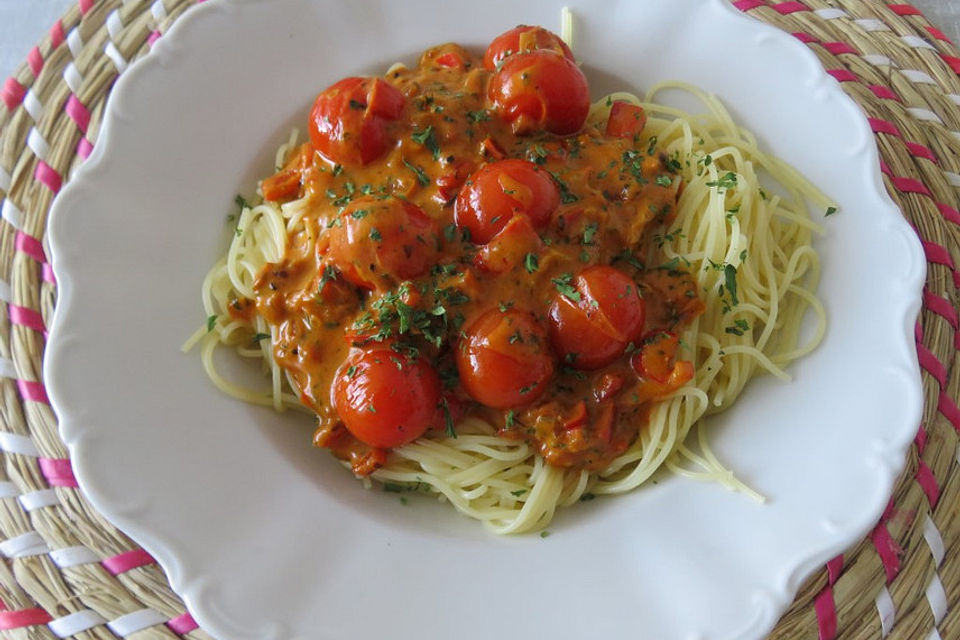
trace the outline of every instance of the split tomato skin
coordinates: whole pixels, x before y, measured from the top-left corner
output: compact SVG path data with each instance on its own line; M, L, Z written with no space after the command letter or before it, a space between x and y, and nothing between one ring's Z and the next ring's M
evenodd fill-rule
M489 71L495 71L507 57L535 50L543 49L556 51L571 61L575 61L572 52L566 43L558 36L552 32L539 26L520 25L496 37L484 52L483 67Z

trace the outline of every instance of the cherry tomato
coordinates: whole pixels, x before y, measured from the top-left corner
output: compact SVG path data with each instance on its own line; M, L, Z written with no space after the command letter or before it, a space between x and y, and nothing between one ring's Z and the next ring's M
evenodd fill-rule
M350 283L369 289L388 288L399 281L411 279L423 274L435 261L436 237L433 222L419 207L407 201L392 197L384 199L367 196L356 199L344 208L327 232L329 259Z
M460 380L463 387L472 398L492 408L507 409L528 404L539 398L544 391L554 371L553 359L549 351L546 332L529 312L513 309L503 311L491 309L472 322L466 331L466 336L456 349L456 357Z
M692 362L676 360L676 354L679 344L679 337L671 331L657 330L644 335L640 350L631 357L631 365L640 377L640 383L636 389L639 403L654 399L663 398L686 384L695 375Z
M490 71L496 70L501 61L511 55L541 49L546 49L556 51L572 61L574 57L566 43L557 35L539 26L520 25L496 37L488 47L484 55L483 64L486 69Z
M418 67L423 68L434 68L439 67L452 69L463 71L471 66L471 56L467 51L458 45L454 44L444 44L427 50L421 56Z
M352 351L335 376L331 394L334 408L348 430L360 441L372 447L386 448L397 447L410 442L421 436L433 422L440 398L441 382L434 368L422 358L413 359L384 345L375 345Z
M305 143L298 148L290 157L285 165L279 172L261 181L261 192L265 201L278 201L292 199L299 196L304 172L310 166L314 152L311 144Z
M559 190L549 174L531 162L517 159L507 159L490 164L471 175L457 198L454 214L455 224L469 230L471 238L476 243L485 244L504 228L515 215L527 216L535 228L542 228L548 223L553 212L560 203Z
M405 105L405 98L400 91L380 78L349 77L339 81L319 94L310 113L308 124L310 138L318 150L332 162L350 165L364 165L381 156L392 143L387 124L400 118Z
M645 305L633 280L613 267L598 265L586 268L570 283L562 283L572 287L572 291L558 292L549 309L551 339L558 352L575 368L587 370L597 369L611 363L621 355L629 343L638 339L644 329Z
M488 87L488 99L499 116L511 125L514 133L518 135L526 135L545 131L559 135L573 134L583 126L590 107L589 89L585 76L573 61L554 51L541 49L532 52L509 56L491 78Z
M484 270L493 273L504 273L513 269L527 260L536 258L526 258L531 253L536 253L543 248L543 244L527 216L515 215L500 232L495 235L488 243L481 247L474 261L475 265Z
M615 100L611 107L605 133L612 137L633 138L642 131L645 126L647 118L645 111L642 107L620 100Z

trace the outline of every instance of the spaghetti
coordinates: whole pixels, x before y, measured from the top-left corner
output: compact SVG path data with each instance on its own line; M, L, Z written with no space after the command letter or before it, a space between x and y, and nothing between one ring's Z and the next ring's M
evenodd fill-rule
M645 114L642 129L616 143L650 151L638 156L663 159L653 170L663 189L639 192L638 198L670 198L670 214L643 223L643 241L625 260L668 266L636 272L648 306L666 295L656 287L663 272L671 288L692 281L690 298L703 305L679 314L676 299L659 303L674 313L674 332L656 333L644 342L670 352L663 378L690 362L689 382L667 389L662 383L631 419L613 421L614 441L626 422L632 436L602 455L573 455L562 443L540 434L509 437L513 420L531 413L465 411L453 426L448 406L446 429L429 427L420 437L390 448L385 460L363 469L365 475L389 488L433 493L498 534L517 533L546 527L557 509L597 495L623 493L646 483L661 467L753 494L713 456L703 427L706 417L731 406L751 377L765 372L787 381L786 365L815 348L825 331L826 315L815 293L820 266L810 241L819 228L807 215L807 200L825 209L830 203L792 168L762 152L751 134L736 124L717 99L687 85L675 83L656 86L641 100L629 94L614 94L588 107L575 130L600 131L623 114ZM203 283L203 304L209 319L184 346L185 351L199 343L203 364L216 386L236 398L281 410L308 406L325 420L337 421L327 398L309 394L317 385L295 367L280 365L276 351L285 340L280 324L268 321L263 301L271 265L296 265L284 257L306 236L312 248L342 218L349 226L380 215L369 205L343 200L341 211L316 218L317 195L304 188L302 169L295 198L242 205L228 254L214 266ZM271 383L268 390L242 388L219 374L213 354L222 345L263 364ZM592 240L598 229L589 223L577 229L580 254L594 262L611 263L605 248ZM644 352L632 342L619 348L612 375L622 376L629 362L642 362L638 370L653 376L656 362L643 367ZM706 111L693 115L665 105L657 97L667 91L685 91L699 99ZM277 151L277 176L283 176L301 152L295 135ZM581 281L554 277L560 303L588 295ZM547 272L550 245L524 255L526 272ZM391 312L407 304L397 288L384 293L370 280L374 292L364 306L394 295ZM425 53L425 59L443 64L452 53L469 63L463 50L440 47ZM423 126L414 131L423 147L437 155ZM567 349L564 370L576 368L577 355ZM600 424L599 403L590 406L589 423ZM518 329L518 343L540 343L533 328L529 339ZM396 368L410 370L416 361L399 355ZM544 143L543 167L559 153ZM419 163L402 158L420 185ZM530 38L520 34L520 49L536 49ZM488 115L470 110L478 129ZM374 151L356 148L359 165ZM560 185L581 188L573 176L565 182L553 175ZM352 444L339 455L347 460L358 451ZM812 333L804 323L810 310L816 323ZM696 451L687 437L699 425ZM360 283L373 276L358 272L350 275ZM478 171L462 188L482 182ZM390 69L400 84L406 69ZM552 127L567 128L563 112ZM527 120L512 123L524 136ZM564 52L558 50L549 62L560 64ZM511 272L523 272L521 265L510 264ZM325 291L321 265L319 293ZM564 342L553 335L554 350ZM510 175L498 184L515 184ZM581 371L562 373L580 379ZM487 389L470 391L475 399ZM464 324L471 332L479 321ZM475 232L470 242L484 242ZM468 63L464 82L471 82Z

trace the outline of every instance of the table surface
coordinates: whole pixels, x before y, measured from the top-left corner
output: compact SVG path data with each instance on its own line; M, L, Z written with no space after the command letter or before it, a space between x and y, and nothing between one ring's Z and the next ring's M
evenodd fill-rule
M0 81L12 74L20 63L26 58L27 53L47 32L54 23L77 0L0 0ZM922 11L932 23L942 30L955 42L960 42L960 0L912 0L912 4Z

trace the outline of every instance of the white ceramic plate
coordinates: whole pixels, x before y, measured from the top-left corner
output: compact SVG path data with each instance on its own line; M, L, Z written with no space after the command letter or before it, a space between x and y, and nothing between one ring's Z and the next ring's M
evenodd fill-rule
M94 155L62 193L52 213L50 235L61 293L44 371L81 484L98 509L156 556L202 626L223 639L363 637L408 638L584 638L709 639L758 638L771 629L806 575L863 536L880 515L920 419L921 393L912 336L925 264L918 242L883 190L873 138L861 114L806 48L789 36L745 17L718 0L626 0L593 4L590 0L348 2L297 0L204 3L187 16L117 83ZM495 538L445 506L424 499L405 506L392 494L365 490L326 453L310 447L311 419L254 408L220 395L204 376L198 358L177 349L203 319L198 294L204 273L223 249L224 223L236 193L250 192L292 125L300 125L316 92L343 76L381 71L435 43L452 40L479 48L518 22L558 29L561 5L569 4L576 18L574 46L597 95L615 88L640 90L661 79L684 79L719 95L768 148L800 169L839 203L840 212L824 222L822 295L830 315L829 335L815 354L792 367L793 384L757 380L730 413L714 421L714 448L744 480L770 498L762 506L718 486L673 478L626 496L579 505L557 516L549 536Z

